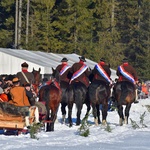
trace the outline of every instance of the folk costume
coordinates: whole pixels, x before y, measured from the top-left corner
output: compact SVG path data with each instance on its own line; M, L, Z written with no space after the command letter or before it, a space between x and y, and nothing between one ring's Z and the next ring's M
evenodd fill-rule
M10 92L12 100L9 101L9 103L19 107L24 107L28 108L29 112L29 113L30 114L25 117L26 125L27 126L31 125L29 124L34 122L31 122L30 123L31 116L28 116L34 111L34 117L32 116L34 119L35 117L35 122L38 123L39 123L39 112L37 107L35 106L31 106L29 102L28 98L26 94L25 88L21 86L20 85L20 81L17 77L13 79L13 83L14 85L10 90Z
M128 59L126 58L123 59L123 64L119 66L118 67L116 73L117 76L119 77L118 82L123 81L128 81L134 84L135 85L135 89L136 97L134 103L138 103L137 98L138 100L138 92L136 86L137 82L138 84L138 79L137 74L134 68L128 63Z
M26 95L26 92L24 87L20 86L15 86L11 88L10 90L11 98L13 99L8 102L17 106L25 106L29 107L30 105L28 98ZM13 81L14 84L19 82L19 79L18 78L14 78Z
M93 69L92 73L94 76L93 81L96 80L100 80L106 82L108 84L112 84L112 82L110 78L111 74L111 71L108 65L106 65L104 58L101 58L99 63L95 65L94 69Z
M67 62L68 62L68 59L66 58L64 58L61 60L62 64L58 65L56 68L56 70L58 70L60 74L60 82L63 81L69 83L68 72L69 74L70 68L70 67Z
M25 83L28 82L31 84L35 83L34 82L34 76L32 72L28 72L28 65L25 61L22 65L21 63L22 71L17 73L17 76L20 80L20 85L23 86L24 86Z
M125 57L123 60L123 64L119 66L118 66L116 74L119 78L118 81L129 81L134 84L135 84L139 81L138 80L137 74L134 68L129 64L127 59Z
M79 57L80 61L78 63L74 63L72 67L71 68L70 72L73 74L71 78L70 83L76 82L80 82L79 81L86 85L87 88L89 85L89 80L88 78L90 74L90 70L89 72L88 67L85 63L86 61L84 57L85 56Z

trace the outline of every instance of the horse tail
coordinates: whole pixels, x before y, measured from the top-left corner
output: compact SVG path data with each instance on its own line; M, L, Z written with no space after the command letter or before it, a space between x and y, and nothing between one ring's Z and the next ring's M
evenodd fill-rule
M66 95L65 93L67 101L69 103L74 101L74 93L72 85L69 85L67 89L65 91Z
M122 93L121 91L120 101L125 101L126 98L128 94L128 90L127 85L125 82L122 82L121 87L121 89Z

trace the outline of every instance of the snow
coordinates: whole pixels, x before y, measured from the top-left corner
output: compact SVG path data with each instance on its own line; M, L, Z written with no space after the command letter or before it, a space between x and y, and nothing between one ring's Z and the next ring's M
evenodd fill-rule
M0 135L0 144L1 150L14 150L18 149L25 150L29 149L32 150L129 150L127 149L134 150L149 150L150 148L149 136L150 130L150 113L145 105L150 105L150 98L145 99L140 99L138 104L133 103L130 112L129 121L128 125L119 126L119 117L116 111L108 111L107 123L113 131L110 132L106 131L106 126L101 125L97 126L94 125L94 120L92 114L89 115L88 121L90 125L89 129L91 134L87 137L81 137L78 133L79 126L75 126L76 116L76 109L74 105L73 110L73 121L74 125L70 128L66 125L60 123L61 117L61 112L59 107L58 116L58 120L55 124L55 132L48 132L42 131L37 134L38 139L31 139L29 134L21 134L17 136L12 136ZM140 117L145 111L144 124L148 127L143 127L140 123ZM133 129L130 118L138 124L141 127L137 129ZM86 110L86 106L84 106L82 112L81 118L83 118L85 114Z

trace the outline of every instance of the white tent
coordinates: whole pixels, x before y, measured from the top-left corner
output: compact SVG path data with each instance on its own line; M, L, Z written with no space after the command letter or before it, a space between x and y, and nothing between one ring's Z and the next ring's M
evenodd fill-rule
M51 74L51 67L56 68L57 65L60 64L61 59L64 57L66 57L69 61L68 60L69 65L73 65L72 64L79 61L79 55L72 53L74 54L61 54L49 53L38 51L32 51L24 50L12 49L0 48L0 74L15 74L19 71L21 71L21 65L23 62L27 62L29 65L29 69L30 73L33 69L38 70L40 67L41 69L41 74ZM92 70L96 62L86 59L86 63ZM111 78L114 79L116 78L115 72L114 70L110 70L112 71L112 75Z

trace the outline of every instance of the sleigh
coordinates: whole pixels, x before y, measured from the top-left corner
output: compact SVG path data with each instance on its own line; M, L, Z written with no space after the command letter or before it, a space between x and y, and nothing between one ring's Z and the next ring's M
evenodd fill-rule
M6 102L7 103L0 103L0 129L4 131L4 130L11 131L23 132L25 131L24 129L26 125L25 120L26 116L28 116L29 112L27 107L18 107L13 105ZM32 108L29 117L29 122L31 123L33 122L35 118L34 115L34 110L35 112L34 108Z

